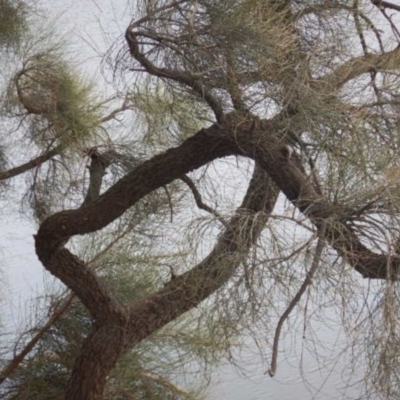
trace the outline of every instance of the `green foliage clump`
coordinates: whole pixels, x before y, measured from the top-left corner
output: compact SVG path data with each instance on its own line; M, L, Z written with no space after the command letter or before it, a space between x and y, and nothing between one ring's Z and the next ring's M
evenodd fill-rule
M38 53L26 61L21 69L16 75L14 81L16 92L16 101L31 118L30 132L35 143L42 145L55 140L64 145L75 143L83 144L94 132L100 118L100 110L92 94L93 86L84 82L73 70L69 64L57 53L53 52Z
M131 97L132 104L138 112L137 119L143 127L143 145L153 147L159 150L174 143L179 144L199 130L204 126L204 122L212 119L210 113L204 106L189 95L170 92L168 87L159 82L155 85L150 82L139 87L137 92L133 93Z
M0 49L5 48L14 47L18 45L27 29L26 18L26 12L24 3L20 1L6 0L0 0Z
M90 315L81 303L75 302L70 308L46 333L36 348L35 352L25 359L7 382L6 386L0 392L0 398L7 400L55 400L63 397L68 386L68 380L76 358L80 352L83 340L90 334L92 323ZM148 400L189 400L200 399L194 393L185 390L173 383L167 378L154 371L155 361L163 359L163 352L173 352L167 345L168 340L159 337L156 341L161 346L157 347L152 340L149 345L140 346L137 350L128 352L120 361L109 377L105 396L105 400L123 400L127 399ZM63 304L63 299L52 302L51 310L56 309ZM36 328L29 333L36 334Z

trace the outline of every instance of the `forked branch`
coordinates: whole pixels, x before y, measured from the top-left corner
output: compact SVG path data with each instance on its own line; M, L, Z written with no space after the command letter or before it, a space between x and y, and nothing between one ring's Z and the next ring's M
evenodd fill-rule
M218 221L225 226L226 229L230 229L228 222L224 220L224 218L215 210L214 209L203 202L201 195L193 181L186 175L185 175L181 177L181 180L188 186L192 193L196 203L196 204L200 210L201 209L215 216Z

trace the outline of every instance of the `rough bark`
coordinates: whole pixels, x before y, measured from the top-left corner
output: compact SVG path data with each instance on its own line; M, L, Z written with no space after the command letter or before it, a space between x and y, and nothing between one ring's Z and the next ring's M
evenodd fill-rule
M36 249L39 258L47 269L59 278L76 293L89 310L96 321L92 333L85 342L83 348L72 375L67 399L101 399L107 376L123 352L135 345L152 333L190 309L209 296L226 282L244 258L265 224L266 216L260 217L257 213L262 210L271 211L278 192L271 189L271 183L264 172L262 183L258 183L260 171L256 172L243 204L212 252L202 263L170 282L163 290L140 301L129 305L119 303L95 275L83 262L62 246L71 235L88 233L102 228L114 220L141 198L152 191L217 158L232 154L243 155L254 159L287 197L291 201L318 226L325 220L326 226L326 239L358 271L371 278L387 278L387 257L374 254L359 241L346 222L346 215L342 215L321 197L313 186L300 161L295 155L288 160L279 138L274 137L274 121L258 121L255 129L253 124L240 124L233 114L227 118L224 126L214 125L189 139L180 146L141 164L91 204L80 209L61 212L43 222L36 238Z
M219 78L207 80L176 63L174 69L152 63L148 55L148 44L141 43L140 38L152 39L160 49L166 44L154 29L145 29L146 22L159 12L176 7L186 1L177 1L165 5L130 25L125 36L131 55L145 72L186 88L207 104L214 113L217 123L201 130L179 146L140 164L98 198L107 162L103 164L97 154L92 154L91 183L83 207L58 213L42 222L36 238L36 252L43 265L73 291L88 309L95 320L91 334L84 342L82 352L74 367L66 399L101 399L108 375L122 354L163 326L197 305L227 282L243 260L263 229L280 190L317 228L324 227L324 239L357 271L365 278L398 279L399 258L375 253L362 243L351 224L358 211L329 203L306 170L299 156L287 152L288 120L299 113L299 99L295 96L283 96L282 113L268 120L261 120L250 113L240 91L242 85L270 79L275 84L281 84L283 91L289 93L296 87L298 67L304 65L304 86L332 97L350 81L364 74L391 68L399 63L400 53L398 48L383 54L366 54L349 60L325 75L314 79L308 69L307 54L303 53L299 34L288 2L277 2L270 12L280 13L279 23L288 28L295 39L292 50L298 62L285 70L285 79L266 78L257 72L236 70L235 59L229 51L226 55L228 71ZM219 158L231 155L239 155L255 160L257 167L242 205L228 223L211 253L198 265L172 280L160 291L132 304L121 304L85 263L63 247L70 237L100 230L114 221L146 195ZM51 158L55 149L15 169L0 173L0 180L9 178ZM215 89L225 89L232 103L222 104L223 100L215 95ZM389 2L371 0L372 4L380 8L399 9ZM204 206L189 182L198 204ZM227 108L237 110L229 114L224 113ZM112 112L104 121L115 116Z
M126 325L121 320L120 323L112 323L99 325L95 324L91 333L85 340L79 357L72 372L65 400L97 400L102 399L108 375L114 367L120 357L127 348L126 337Z
M108 375L124 351L128 350L139 343L151 334L198 304L226 283L245 258L250 248L257 240L275 204L279 191L268 176L260 168L256 168L243 202L213 250L204 261L186 273L173 279L160 292L127 306L123 316L117 308L114 313L117 317L112 320L103 320L94 326L92 334L86 339L80 356L73 371L66 399L101 399Z

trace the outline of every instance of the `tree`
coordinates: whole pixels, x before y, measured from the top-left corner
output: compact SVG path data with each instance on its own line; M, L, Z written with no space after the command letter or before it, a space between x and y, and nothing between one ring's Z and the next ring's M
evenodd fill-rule
M367 359L371 364L367 384L387 399L398 397L397 346L399 339L397 304L399 258L398 137L398 71L400 63L399 34L396 24L397 5L383 1L334 1L185 0L139 2L131 23L126 29L124 42L117 42L107 55L114 68L115 84L125 88L123 107L103 117L101 107L88 98L83 87L69 81L68 68L49 54L29 56L13 79L14 106L24 111L35 145L45 150L31 161L0 174L3 179L36 168L37 177L30 198L40 224L35 240L36 253L45 268L62 281L84 304L94 321L74 365L65 399L101 399L109 376L120 358L160 329L209 299L211 322L226 320L231 331L236 330L232 322L244 324L270 309L277 289L287 297L287 307L278 323L274 337L270 375L276 372L279 338L283 324L307 290L307 301L318 302L318 291L330 291L340 307L350 330L363 331ZM147 221L166 220L169 212L179 244L179 218L188 202L185 192L191 193L198 207L212 216L211 228L221 230L210 253L197 263L191 254L181 258L160 256L157 263L171 266L171 275L160 272L161 286L142 297L123 302L67 243L76 236L111 233L139 207L148 208ZM255 167L242 202L235 211L210 206L199 189L219 188L218 175L207 172L207 165L228 170L232 168L216 161L237 156L238 170ZM98 127L128 108L135 110L135 145L127 155L110 148ZM76 199L76 183L64 176L74 170L74 151L80 148L91 159L89 188L82 206ZM352 299L363 291L355 282L354 274L377 281L378 300L366 300L351 321ZM117 172L103 182L105 171L112 164L130 170L117 181ZM51 185L69 186L61 200ZM207 239L199 226L193 240ZM287 200L284 207L279 199L280 192ZM57 167L62 156L64 171ZM147 199L159 199L155 207ZM196 169L203 173L188 177Z
M3 56L5 77L10 76L3 84L5 90L2 106L2 116L6 133L3 138L1 179L3 183L25 172L33 170L32 176L28 178L27 190L21 202L26 212L39 223L57 208L61 209L65 200L84 206L99 197L101 182L107 169L111 170L114 180L139 163L139 155L133 156L127 153L123 145L101 145L102 153L96 146L86 147L91 140L97 142L107 127L107 123L130 106L127 97L122 105L101 116L105 110L94 96L94 85L81 79L77 70L66 58L64 44L55 42L49 35L54 33L29 31L27 17L32 18L32 9L23 3L7 2L1 5L6 20L16 25L2 25L4 41ZM84 338L88 334L92 320L71 291L56 292L40 300L46 304L49 318L44 324L40 312L36 325L31 326L8 347L3 340L0 381L0 397L9 399L60 398L65 390L72 365ZM169 210L169 205L163 204L165 195L174 196L174 187L170 186L163 196L157 193L147 197L146 201L119 221L103 238L101 234L75 244L74 249L115 291L121 301L142 298L162 284L160 274L154 274L153 270L159 258L151 250L157 242L154 227L169 218L169 214L154 221L153 214L163 209ZM132 396L136 398L191 399L196 397L194 392L183 390L168 378L173 374L178 374L184 362L212 363L219 351L206 330L197 327L190 318L181 319L123 358L110 377L105 397L114 399ZM19 147L20 155L14 156L16 160L30 156L30 149L40 152L38 156L13 168L8 165L6 155L12 155L12 146L22 138L31 148ZM83 190L87 177L82 178L82 154L86 159L89 175L89 186ZM3 193L11 194L12 185L3 186ZM163 276L170 275L166 265ZM176 197L175 208L181 202ZM21 196L21 190L16 189L16 194ZM24 32L17 38L15 32ZM175 258L171 252L169 259Z

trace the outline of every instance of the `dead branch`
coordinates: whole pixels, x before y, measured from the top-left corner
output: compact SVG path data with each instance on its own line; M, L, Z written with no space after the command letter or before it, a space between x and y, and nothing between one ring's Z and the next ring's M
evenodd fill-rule
M228 224L220 214L215 210L214 209L203 202L202 199L201 195L194 183L187 175L185 175L180 178L190 189L191 190L196 203L199 209L201 209L213 215L221 224L225 226L226 229L230 229Z
M313 277L319 265L322 253L325 246L325 240L326 222L322 221L320 226L318 229L318 240L313 260L309 271L307 272L306 277L299 290L293 298L289 305L280 318L277 325L275 332L272 354L272 357L270 369L268 370L268 374L272 377L275 375L277 367L278 350L281 331L284 323L300 300L302 296L305 292L307 288L312 282Z

